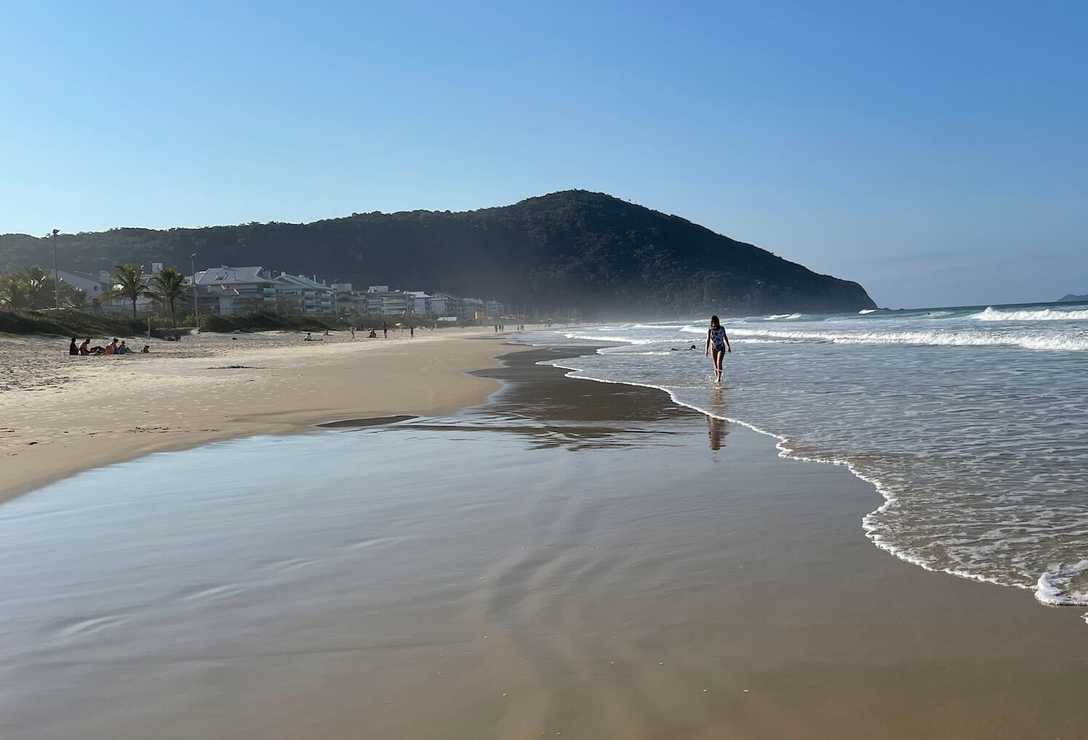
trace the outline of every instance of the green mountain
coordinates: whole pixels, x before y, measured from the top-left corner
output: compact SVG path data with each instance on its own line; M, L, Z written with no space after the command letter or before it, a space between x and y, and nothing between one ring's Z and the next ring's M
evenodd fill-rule
M197 266L256 265L357 285L386 284L399 288L498 299L519 310L588 316L655 316L716 312L724 314L855 311L876 306L860 284L813 272L758 247L724 237L694 223L603 194L573 190L528 199L513 205L465 212L412 211L387 214L374 212L304 224L275 223L160 230L125 228L57 237L60 267L85 272L109 269L119 262L165 262L188 271L191 253L198 252ZM50 240L11 234L0 236L0 271L52 262Z

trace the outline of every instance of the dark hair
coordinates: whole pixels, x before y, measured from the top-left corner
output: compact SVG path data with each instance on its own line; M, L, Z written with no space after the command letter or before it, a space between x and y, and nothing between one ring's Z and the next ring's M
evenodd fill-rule
M719 317L716 315L712 315L710 321L712 326L715 327L720 326L720 324Z

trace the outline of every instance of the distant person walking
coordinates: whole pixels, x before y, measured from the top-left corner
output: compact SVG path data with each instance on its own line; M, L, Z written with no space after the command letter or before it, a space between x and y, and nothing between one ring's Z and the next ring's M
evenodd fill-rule
M410 324L410 338L414 338L414 324Z
M722 366L724 355L727 351L731 353L731 346L727 335L719 320L718 315L713 315L710 320L705 349L705 356L710 357L713 350L713 360L716 376L716 382L721 383L723 371Z
M388 339L388 327L387 323L383 322L383 334L385 339Z

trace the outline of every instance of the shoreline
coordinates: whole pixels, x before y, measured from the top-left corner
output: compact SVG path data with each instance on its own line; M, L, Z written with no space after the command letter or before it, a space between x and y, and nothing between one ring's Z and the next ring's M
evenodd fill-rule
M494 366L504 338L484 329L421 333L413 339L350 340L343 331L326 342L303 343L300 334L250 335L240 341L229 335L204 335L179 343L155 342L152 355L113 358L62 358L62 383L0 392L0 503L80 472L162 451L187 449L205 444L256 435L301 433L315 424L404 414L427 415L447 413L483 402L495 389L494 382L471 375L471 371ZM30 344L36 352L58 351L61 343L51 338ZM177 357L155 354L173 350Z
M891 494L879 479L862 473L851 461L846 459L813 457L796 453L785 435L770 431L739 418L718 414L681 400L667 387L634 381L606 379L592 376L583 369L562 364L564 360L575 356L568 356L548 363L552 366L567 372L566 378L604 384L615 384L643 388L665 394L671 403L701 415L711 416L726 422L744 427L759 435L772 438L779 459L845 468L854 478L871 487L881 501L880 505L863 516L860 523L862 532L874 547L904 562L930 573L944 574L969 581L1030 593L1038 604L1047 608L1061 608L1086 609L1084 604L1046 600L1041 593L1041 582L1034 586L1006 582L956 569L934 567L920 558L887 542L871 522L873 516L885 511L899 500ZM1088 625L1088 610L1080 616ZM600 348L591 346L586 348L595 351ZM601 346L617 346L619 342Z
M163 436L150 441L140 439L112 441L110 450L80 448L75 460L30 461L31 470L13 471L29 456L9 449L21 443L41 447L39 442L13 437L0 437L0 454L19 460L0 471L0 504L62 479L87 471L160 452L185 450L212 443L260 435L286 435L302 433L317 428L362 427L388 419L399 421L418 416L442 415L486 404L503 386L492 378L492 387L466 391L459 388L452 398L439 397L430 392L428 403L407 406L371 405L374 399L363 394L350 398L352 409L362 402L365 410L317 409L293 408L231 416L226 412L216 421L228 429L209 428L172 434L163 429ZM664 394L673 407L744 427L758 435L772 438L779 459L845 468L856 479L872 489L882 503L860 519L861 531L874 547L928 573L943 574L968 581L1033 593L1036 603L1047 608L1069 607L1082 610L1084 605L1051 603L1039 597L1038 588L1006 583L965 572L934 567L885 543L872 533L868 518L895 503L878 481L858 472L849 461L796 455L783 436L737 418L716 414L680 400L666 387L632 381L597 378L562 362L617 344L539 346L509 342L507 338L483 329L454 330L408 339L341 341L271 348L262 346L231 349L230 358L254 361L268 360L270 351L285 351L294 359L307 359L306 371L329 370L328 363L321 363L321 353L336 346L338 351L354 350L363 360L382 357L388 349L414 356L422 345L441 341L444 349L459 348L462 342L486 342L492 349L481 353L455 351L456 366L443 368L446 384L455 376L484 379L510 355L542 349L556 350L563 354L545 365L564 371L565 379L645 389ZM368 369L345 365L342 358L331 371L334 375ZM256 369L246 365L230 365L205 368L209 370ZM202 356L185 358L192 366L210 358ZM419 357L401 356L402 363L418 362ZM167 382L172 375L164 373L154 379ZM240 389L242 381L253 382L245 377L234 384ZM299 339L302 333L284 332ZM1080 616L1088 624L1088 611ZM155 416L145 422L155 423Z

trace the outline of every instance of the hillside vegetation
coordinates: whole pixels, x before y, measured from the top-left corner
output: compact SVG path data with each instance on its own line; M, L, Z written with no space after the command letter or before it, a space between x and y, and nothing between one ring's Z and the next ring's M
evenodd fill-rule
M860 284L813 272L752 245L733 240L685 220L599 193L566 191L520 201L514 205L466 212L413 211L388 214L376 212L303 224L276 223L161 230L129 228L59 236L58 248L64 269L87 271L109 269L121 262L163 262L187 269L193 252L199 252L198 265L255 265L364 286L370 283L501 300L514 310L561 316L650 316L712 311L733 314L787 311L852 311L876 307ZM21 235L0 235L0 272L49 262L52 250L47 240Z

